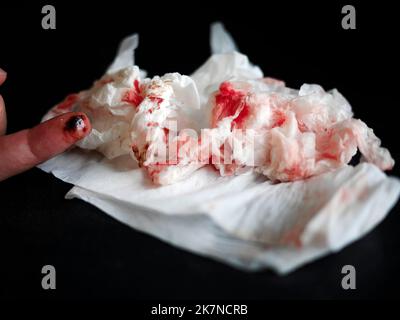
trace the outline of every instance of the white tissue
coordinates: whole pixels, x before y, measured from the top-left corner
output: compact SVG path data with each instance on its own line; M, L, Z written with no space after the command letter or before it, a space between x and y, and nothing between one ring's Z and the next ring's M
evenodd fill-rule
M181 248L221 261L245 270L258 270L269 267L281 274L287 273L312 260L342 248L361 237L377 225L386 215L397 200L400 192L400 182L397 178L389 177L373 165L364 163L354 167L348 166L305 180L287 183L273 184L255 172L233 177L222 177L210 167L204 167L194 173L187 179L172 185L160 187L152 184L143 170L139 169L128 155L115 154L108 160L96 152L73 149L50 160L39 166L44 171L53 173L56 177L75 185L67 194L67 198L79 198L91 203L116 219L136 229L140 230ZM196 86L199 97L198 106L192 109L193 114L207 106L206 97L223 81L238 78L251 80L263 77L262 71L250 63L246 56L235 51L237 46L219 23L212 27L211 45L214 55L191 76ZM117 57L108 72L134 65L132 50L137 47L137 37L132 36L122 43ZM193 101L193 97L189 95L188 100Z

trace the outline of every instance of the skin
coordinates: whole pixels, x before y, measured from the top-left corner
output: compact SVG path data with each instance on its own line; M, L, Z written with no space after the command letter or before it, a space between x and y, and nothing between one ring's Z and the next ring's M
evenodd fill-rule
M66 113L42 123L30 129L26 129L12 134L6 135L6 113L4 101L0 94L0 181L27 170L65 151L75 144L76 142L89 134L91 130L91 125L89 119L84 113L76 112ZM6 81L7 74L0 68L0 86Z

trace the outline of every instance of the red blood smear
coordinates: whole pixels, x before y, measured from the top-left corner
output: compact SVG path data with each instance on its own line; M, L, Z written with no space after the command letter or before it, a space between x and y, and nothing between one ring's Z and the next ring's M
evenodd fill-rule
M212 124L214 128L219 121L226 117L233 116L239 108L241 110L238 116L233 122L236 128L240 128L244 123L247 118L250 114L250 108L245 102L246 93L233 88L231 83L227 82L223 82L220 86L218 94L215 97L216 105L213 111L213 122Z
M131 147L133 154L134 152L135 157L139 163L139 166L141 166L140 155L138 147L136 145L132 145Z
M152 164L147 167L150 178L154 181L158 178L159 177L157 177L166 166L165 164Z
M122 99L122 101L127 102L135 106L136 107L142 102L144 98L140 88L139 82L136 78L136 80L134 80L134 88L130 90L126 93Z
M154 96L148 96L148 97L151 101L156 103L159 104L163 102L163 98L158 97Z
M141 93L139 81L136 79L134 81L134 86L135 90L139 93Z
M169 134L169 129L167 128L163 128L164 134L164 142L166 143L168 142Z
M303 133L308 131L308 129L306 125L301 121L297 120L298 124L298 127L300 131L301 132Z
M78 94L69 94L64 100L64 101L57 105L56 108L62 110L69 110L72 106L78 99Z
M324 159L326 159L337 160L337 156L335 155L334 155L327 153L323 153L322 155L321 153L321 158Z
M245 123L245 122L250 115L250 109L249 105L245 103L243 106L242 110L239 114L236 119L233 120L233 124L234 123L236 128L243 128Z
M298 179L305 176L304 175L304 174L300 168L300 167L297 163L296 165L292 167L289 169L284 170L284 173L287 174L288 178L288 181L293 181Z
M275 122L272 127L278 127L282 126L285 121L286 121L286 117L285 113L279 110L276 110L275 113Z

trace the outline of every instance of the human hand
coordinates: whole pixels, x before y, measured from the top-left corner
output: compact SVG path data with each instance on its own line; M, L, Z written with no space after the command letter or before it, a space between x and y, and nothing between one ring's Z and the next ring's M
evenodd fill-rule
M76 112L69 112L44 122L30 129L26 129L9 135L5 135L7 122L4 100L0 94L0 181L29 169L65 151L76 142L89 134L91 130L91 125L89 119L84 113ZM3 84L7 76L6 72L0 69L0 86Z

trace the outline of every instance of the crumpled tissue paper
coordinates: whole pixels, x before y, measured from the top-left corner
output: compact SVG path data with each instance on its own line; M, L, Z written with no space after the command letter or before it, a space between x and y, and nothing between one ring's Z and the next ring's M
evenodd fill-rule
M144 173L127 154L110 161L95 151L90 152L75 148L48 161L38 167L75 186L67 193L66 198L79 198L92 204L116 219L136 229L147 233L178 247L209 257L247 271L253 271L270 268L281 274L285 274L307 263L327 254L338 250L360 238L382 221L398 199L400 191L400 182L398 178L388 176L372 164L362 163L354 167L347 165L337 170L301 181L274 184L254 172L232 177L222 177L209 167L204 167L185 180L172 185L154 186ZM260 68L251 64L246 56L238 52L235 43L221 24L217 23L211 27L211 41L212 57L191 76L200 95L200 105L205 105L208 95L217 89L221 82L237 77L248 79L262 78L263 74ZM133 53L138 44L138 36L134 35L123 40L116 58L108 71L134 64Z

